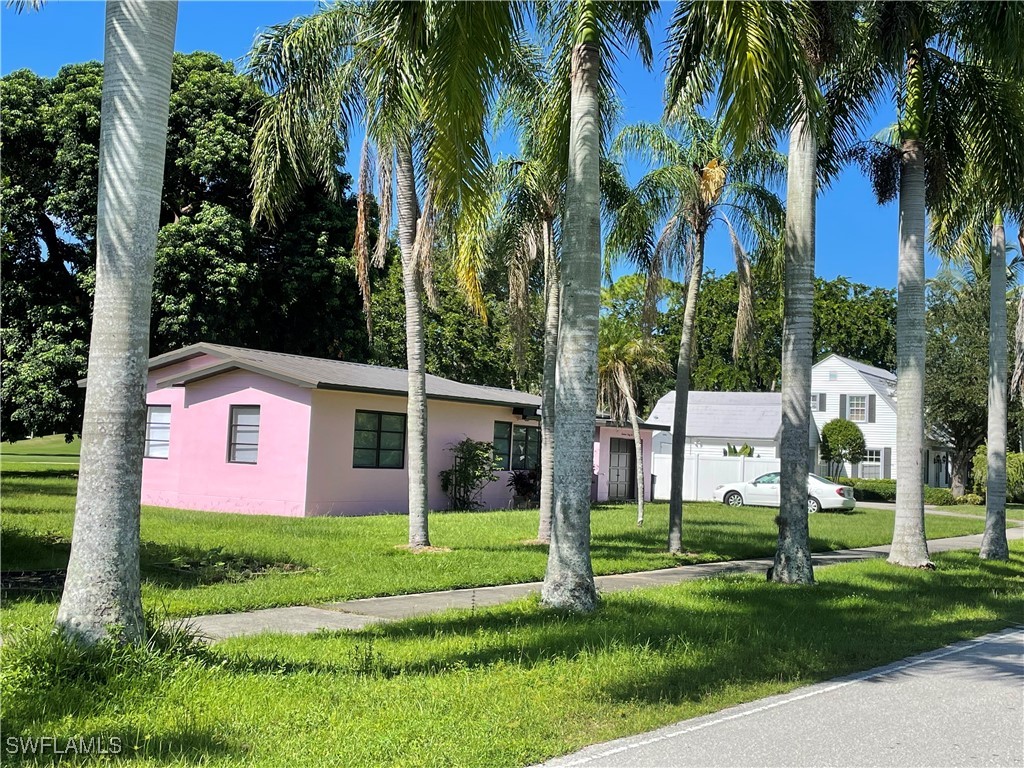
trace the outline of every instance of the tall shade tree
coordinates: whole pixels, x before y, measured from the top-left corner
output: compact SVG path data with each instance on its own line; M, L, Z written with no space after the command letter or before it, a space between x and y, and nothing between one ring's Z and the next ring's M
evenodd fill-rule
M649 2L600 2L581 0L575 3L540 6L540 27L552 33L553 50L563 53L562 63L570 84L568 162L561 271L562 293L558 348L556 397L554 510L548 562L541 598L547 606L583 612L595 609L597 600L590 555L590 492L594 419L597 397L597 344L601 276L600 233L601 82L610 78L611 48L637 43L645 64L649 65L652 55L646 24L656 4Z
M380 0L359 5L338 3L269 30L258 38L251 57L251 70L273 96L260 113L254 152L254 217L286 209L303 179L314 175L330 188L336 186L337 168L355 122L362 120L368 141L377 147L381 224L374 259L381 264L395 204L406 305L408 387L407 406L407 467L409 490L409 547L418 550L429 546L428 515L427 419L422 294L431 288L431 254L438 225L463 233L458 242L458 273L470 302L482 311L483 303L476 267L481 260L490 161L482 129L502 67L519 39L521 18L518 6L507 3L440 3L425 5ZM369 302L367 202L373 177L369 146L363 150L360 173L359 224L354 244L363 293Z
M1007 82L996 74L1002 67L1019 76L1024 70L1021 48L1024 38L1024 11L1018 3L904 2L871 2L863 13L871 51L888 74L887 83L896 97L898 121L894 138L898 148L888 176L898 184L899 244L897 340L897 477L903 479L897 499L895 525L889 563L913 567L931 567L924 529L924 502L921 482L924 439L925 222L927 205L941 199L946 184L968 168L967 157L983 163L987 173L1004 179L1020 173L1019 135L1007 130L999 106L1007 102Z
M655 313L665 269L683 271L688 277L676 372L668 546L671 553L681 553L683 510L682 485L688 399L692 364L694 331L707 235L716 222L724 223L730 233L736 259L740 299L732 352L738 357L753 344L754 320L750 265L740 235L770 257L784 218L783 204L769 188L780 180L786 163L779 154L759 147L737 154L727 143L718 125L692 114L675 133L660 125L640 124L624 128L613 145L617 153L641 156L654 168L626 193L613 215L613 223L607 242L610 257L626 257L648 275L644 311L646 327Z
M68 571L57 617L58 628L87 645L111 638L125 642L139 642L144 635L139 563L141 486L149 344L149 326L157 232L159 221L177 7L177 2L148 3L141 0L111 0L107 3L99 165L96 281L77 499Z
M657 340L647 335L638 327L613 316L606 316L601 319L599 334L598 369L598 406L620 423L628 422L632 429L636 459L637 525L642 526L644 522L645 484L642 440L636 402L637 381L648 373L660 373L669 369L664 352Z
M863 77L837 77L838 64L855 46L851 45L856 7L854 3L797 1L789 3L723 3L679 2L672 20L669 35L668 111L677 110L700 100L715 89L724 128L742 144L766 129L783 129L789 131L782 365L781 497L776 555L771 574L775 581L790 583L814 582L808 539L807 476L809 470L810 388L812 358L815 201L820 176L835 167L819 167L823 150L834 147L864 115ZM819 85L827 81L835 98L825 103Z

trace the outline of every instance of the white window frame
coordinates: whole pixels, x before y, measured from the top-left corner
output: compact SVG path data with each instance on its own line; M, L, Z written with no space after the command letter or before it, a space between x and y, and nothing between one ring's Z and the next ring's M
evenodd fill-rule
M231 405L229 411L228 453L227 458L228 463L254 465L258 463L258 454L261 410L259 405ZM238 447L252 448L253 456L251 460L238 458ZM256 416L256 424L240 424L238 417L243 414ZM239 440L240 435L254 435L256 441Z
M812 412L817 412L819 409L819 393L811 393L810 407Z
M860 476L864 479L881 479L882 457L882 449L866 449L865 456L861 463L861 469Z
M149 458L165 460L169 458L171 419L171 405L147 405L144 450L144 458ZM166 420L159 420L154 418L157 414L166 415Z
M847 419L852 422L863 423L867 423L868 403L868 397L865 395L849 395L847 399ZM860 418L855 418L855 410L860 410ZM860 407L855 409L854 402L860 400Z

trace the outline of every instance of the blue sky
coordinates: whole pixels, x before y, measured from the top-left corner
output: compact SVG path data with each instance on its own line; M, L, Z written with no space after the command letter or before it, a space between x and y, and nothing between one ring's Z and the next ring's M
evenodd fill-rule
M841 274L865 284L894 287L896 279L897 251L897 212L894 203L882 208L875 203L868 183L856 169L848 169L832 187L819 196L817 227L817 275L830 280ZM17 13L5 5L0 12L0 71L4 74L27 67L44 76L52 76L65 64L102 58L104 5L97 1L48 0L42 11ZM208 50L241 64L258 30L313 10L317 3L306 0L287 2L254 2L250 0L184 0L179 7L176 49L185 52ZM648 73L636 59L624 59L617 64L626 121L656 121L661 114L664 25L670 11L663 10L653 31L657 54L654 70ZM706 265L720 274L733 270L729 240L722 232L709 238ZM892 121L885 104L868 129L873 132ZM938 261L929 257L928 272L933 275Z

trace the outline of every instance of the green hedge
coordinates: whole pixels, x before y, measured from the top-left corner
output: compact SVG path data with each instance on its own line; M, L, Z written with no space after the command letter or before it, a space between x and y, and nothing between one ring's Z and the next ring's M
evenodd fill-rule
M896 480L886 479L839 478L839 483L853 487L855 500L893 503L896 498ZM924 502L930 505L947 506L957 502L949 489L924 486Z
M1006 455L1007 487L1007 501L1019 503L1024 502L1024 454L1008 451ZM974 493L984 499L987 491L987 447L983 445L977 448L973 461Z
M896 494L896 481L887 479L868 479L839 477L838 483L853 487L855 500L862 501L894 502Z

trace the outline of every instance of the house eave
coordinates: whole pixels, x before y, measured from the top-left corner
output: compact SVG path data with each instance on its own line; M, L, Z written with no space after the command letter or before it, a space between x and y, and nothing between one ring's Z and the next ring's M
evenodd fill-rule
M519 408L528 409L534 409L540 407L534 403L491 400L484 398L474 398L432 394L427 393L426 398L430 400L476 404L515 409ZM321 390L350 392L404 398L408 398L408 393L389 389L341 385L325 382L318 382L315 387Z
M254 373L302 388L310 389L315 387L315 383L282 374L264 367L253 365L237 360L229 360L222 363L178 374L160 379L155 382L155 386L159 389L170 387L182 387L238 370Z

